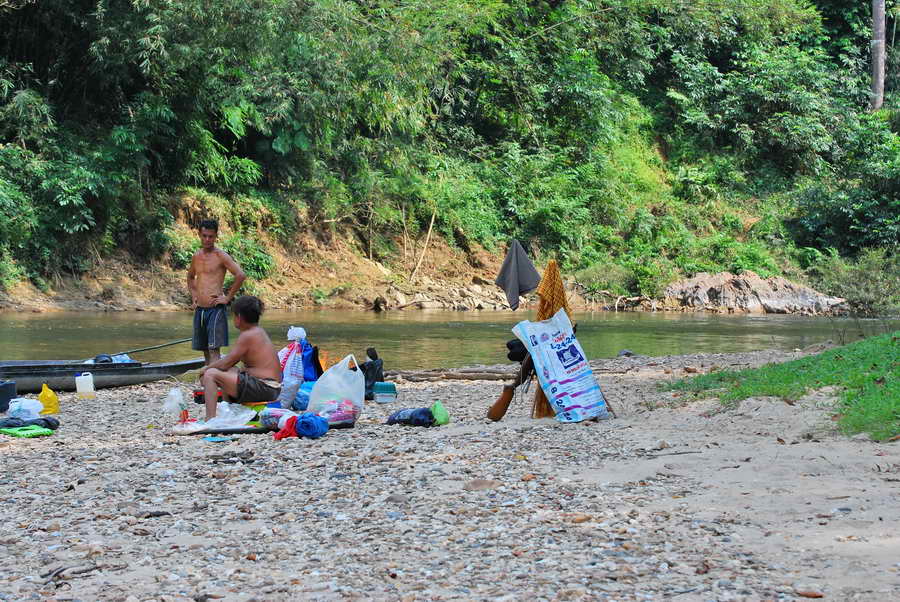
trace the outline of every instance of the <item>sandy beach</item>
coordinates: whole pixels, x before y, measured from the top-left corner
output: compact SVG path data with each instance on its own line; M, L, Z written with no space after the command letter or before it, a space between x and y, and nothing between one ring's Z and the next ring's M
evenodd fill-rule
M0 600L286 600L297 599L474 600L887 600L900 598L900 538L896 527L900 498L900 447L837 434L832 417L836 391L816 391L793 405L774 399L750 399L727 411L714 399L695 401L657 388L661 381L717 368L737 368L798 357L800 353L774 352L627 358L591 362L618 418L603 422L568 425L529 418L530 400L517 398L505 420L493 424L483 417L502 386L498 381L399 382L399 401L384 405L369 403L355 429L333 430L320 440L273 440L272 435L244 435L220 444L170 433L175 418L162 412L162 401L173 382L99 391L96 401L61 394L60 429L51 437L26 440L0 436L3 499L0 505ZM429 405L440 398L452 416L451 424L432 429L383 425L385 417L396 409Z

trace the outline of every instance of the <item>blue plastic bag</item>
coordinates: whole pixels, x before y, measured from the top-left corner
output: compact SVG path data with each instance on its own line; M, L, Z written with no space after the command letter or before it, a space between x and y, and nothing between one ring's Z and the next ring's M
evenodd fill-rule
M424 426L428 427L434 424L434 417L430 408L411 408L397 411L391 414L385 423L389 425L398 424L402 424L416 426Z
M306 382L313 382L317 380L317 374L313 362L313 358L314 350L310 343L304 338L299 343L301 347L301 355L303 370L303 380Z
M304 411L307 409L309 402L309 396L315 383L313 382L304 382L300 387L297 392L292 405L292 409L296 411Z

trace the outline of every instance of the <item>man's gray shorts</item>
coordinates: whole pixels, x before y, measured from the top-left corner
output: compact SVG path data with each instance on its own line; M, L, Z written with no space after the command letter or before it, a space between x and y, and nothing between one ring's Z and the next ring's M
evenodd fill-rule
M227 307L223 305L219 305L209 308L196 308L194 315L192 349L200 351L206 351L212 349L218 349L229 345L228 330Z

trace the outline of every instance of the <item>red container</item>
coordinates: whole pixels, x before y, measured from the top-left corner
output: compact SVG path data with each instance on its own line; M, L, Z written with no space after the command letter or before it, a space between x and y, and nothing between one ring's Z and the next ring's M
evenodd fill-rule
M195 403L200 404L204 404L205 402L203 389L195 389L193 392L193 399ZM223 394L220 389L217 393L217 403L223 401Z

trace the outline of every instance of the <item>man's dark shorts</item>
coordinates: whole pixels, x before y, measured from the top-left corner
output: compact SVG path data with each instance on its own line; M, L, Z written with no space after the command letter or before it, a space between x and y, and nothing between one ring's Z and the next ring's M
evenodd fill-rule
M228 334L228 324L227 307L223 305L217 305L210 308L196 308L194 315L192 349L200 351L206 351L212 349L218 349L229 345Z
M238 372L237 393L237 398L229 398L232 402L243 403L267 402L276 400L281 392L281 383L267 379L260 379L243 371Z

